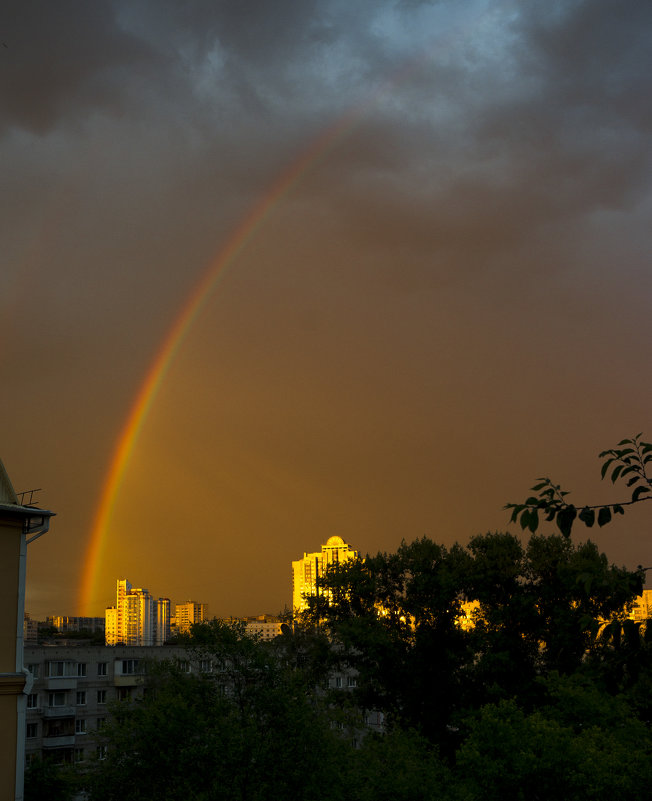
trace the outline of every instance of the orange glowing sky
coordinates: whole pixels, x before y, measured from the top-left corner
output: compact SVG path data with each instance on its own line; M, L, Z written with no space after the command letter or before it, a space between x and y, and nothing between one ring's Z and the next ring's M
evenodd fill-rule
M217 615L275 613L291 599L290 562L337 533L363 553L389 549L425 533L446 544L508 525L503 503L524 498L535 477L547 474L571 488L577 501L616 500L619 491L600 483L597 452L641 430L651 439L648 322L651 296L650 49L651 6L590 0L528 6L515 2L277 0L273 3L71 2L18 4L2 22L0 86L2 281L0 316L3 434L0 455L17 490L43 487L40 502L57 513L50 533L29 547L27 609L34 614L103 614L120 576L178 603L193 598ZM652 564L646 509L633 511L594 537L620 565Z

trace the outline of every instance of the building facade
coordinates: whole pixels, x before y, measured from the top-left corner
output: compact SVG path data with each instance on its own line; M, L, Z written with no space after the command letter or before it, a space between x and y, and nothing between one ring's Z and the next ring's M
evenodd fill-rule
M334 564L340 564L359 557L358 551L354 549L339 536L334 536L329 538L326 544L321 546L321 552L309 553L304 553L303 558L292 562L293 584L293 609L295 614L304 611L307 607L306 597L318 595L318 579L323 576L328 567Z
M154 599L146 588L133 588L128 579L118 579L116 587L116 605L105 610L105 644L111 646L120 645L145 647L164 644L170 636L170 601L166 598Z
M47 625L57 629L59 633L80 632L105 633L105 618L98 617L60 616L46 616L46 623Z
M108 716L108 704L113 701L129 699L143 693L142 685L146 661L164 658L182 658L184 653L181 649L152 647L62 646L25 647L25 664L33 680L27 699L25 754L27 763L36 758L48 758L58 763L84 762L102 755L102 746L97 737Z
M176 629L178 633L189 632L192 624L206 621L208 609L206 604L189 601L187 603L181 604L177 604L175 609Z

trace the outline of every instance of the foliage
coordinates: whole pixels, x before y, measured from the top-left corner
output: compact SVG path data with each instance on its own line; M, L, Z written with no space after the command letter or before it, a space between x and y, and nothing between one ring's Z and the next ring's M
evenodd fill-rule
M77 787L77 779L67 766L58 765L47 759L43 760L35 759L26 767L24 781L24 801L72 801Z
M625 506L650 498L646 471L652 449L639 435L602 454L602 475L634 488L630 502L577 509L565 500L568 493L544 478L524 504L510 504L512 515L531 535L526 543L513 534L489 533L473 537L466 546L446 547L427 538L401 544L397 551L333 565L318 582L320 591L300 619L286 622L282 635L267 643L246 635L244 624L199 624L177 641L202 672L188 673L174 660L151 666L143 700L116 704L106 731L107 759L96 763L88 784L89 801L127 801L144 798L197 801L279 799L334 801L444 801L636 799L652 779L652 626L627 618L634 598L642 592L644 573L614 566L593 542L576 543L569 539L573 522L604 525ZM557 523L560 533L544 536L537 532L540 513ZM384 721L382 733L369 733L363 721L371 711ZM355 678L347 689L333 688L333 676Z
M99 801L157 798L166 801L237 799L317 799L319 783L331 781L332 767L340 757L344 742L330 729L328 719L299 671L287 669L266 645L246 636L238 627L213 623L193 630L192 653L213 662L205 673L190 673L171 660L150 665L145 694L141 701L117 703L105 732L107 759L97 762L90 784L90 798Z
M371 735L366 738L361 748L352 752L349 758L346 773L347 801L433 801L452 801L456 798L453 773L429 742L412 730L396 729L384 735Z
M459 744L468 710L516 696L529 706L541 695L537 678L552 671L570 675L592 659L597 669L614 674L615 639L609 633L623 627L626 607L641 590L641 574L611 565L591 542L576 545L562 535L532 536L526 547L512 534L492 533L473 538L466 548L456 545L448 549L425 538L409 544L403 543L395 554L382 554L333 567L320 582L324 592L311 601L302 623L329 635L331 669L350 669L357 674L356 702L361 709L380 709L387 716L388 726L415 729L450 755ZM473 601L472 627L460 626L463 605Z
M424 538L409 544L403 543L395 554L383 554L334 566L321 583L327 593L309 600L309 608L303 617L302 624L327 631L331 641L337 644L331 651L332 666L354 670L357 676L356 700L362 709L382 709L388 717L389 725L398 720L423 732L436 741L441 739L452 710L451 705L460 695L461 670L468 659L465 646L465 634L457 624L461 609L460 588L468 557L461 547L446 548ZM330 595L330 603L323 602Z
M652 499L652 478L647 475L647 466L652 460L652 444L642 441L640 432L634 438L621 440L616 447L601 452L598 457L603 460L601 475L603 480L609 473L612 483L626 479L626 488L632 488L631 499L619 503L576 506L565 499L570 493L563 490L548 477L539 478L530 491L538 494L530 496L522 503L509 503L504 507L511 510L511 522L519 522L522 529L527 529L533 533L537 531L542 515L547 522L554 521L562 534L568 538L577 519L590 529L596 522L601 527L609 523L616 514L624 514L624 507Z
M513 698L482 707L472 721L469 735L457 754L457 770L468 801L502 801L506 799L541 800L564 798L568 801L640 799L641 787L648 786L652 776L652 763L649 757L652 741L649 727L633 717L632 711L623 699L607 697L584 679L553 676L541 683L547 695L540 708L527 712Z

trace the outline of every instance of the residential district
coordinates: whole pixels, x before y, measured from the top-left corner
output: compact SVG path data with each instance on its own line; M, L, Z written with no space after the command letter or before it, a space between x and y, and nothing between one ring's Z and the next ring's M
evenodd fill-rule
M82 762L102 753L103 746L95 742L94 735L106 721L108 705L114 700L123 700L141 692L143 667L147 661L158 658L177 658L191 671L209 669L206 664L189 662L185 649L167 644L179 633L188 632L192 625L208 619L207 604L192 601L172 606L169 597L154 597L146 588L134 588L127 579L118 579L116 585L115 605L107 608L103 617L48 616L44 622L35 621L26 613L24 625L24 664L29 672L31 684L27 696L25 758L28 765L33 759L47 757L61 763ZM295 613L306 608L306 597L317 593L317 580L330 565L357 558L358 552L337 536L333 536L316 553L304 553L303 558L292 562L292 598ZM281 634L282 622L278 616L262 614L242 619L247 634L266 641ZM354 676L332 676L333 687L354 687ZM90 640L98 638L104 636L105 645L93 645ZM380 724L380 719L369 719L367 724L375 728Z
M192 625L208 619L207 604L192 601L176 605L172 616L169 598L154 598L147 589L133 588L127 579L118 579L115 605L106 609L105 618L48 616L40 631L59 634L104 633L105 645L91 645L85 640L52 638L38 646L39 624L25 616L25 666L34 680L27 698L26 738L25 748L26 762L46 756L60 763L82 762L96 755L102 756L103 746L96 743L93 736L107 720L107 704L114 700L124 700L142 692L143 667L147 661L158 658L177 659L190 671L210 669L207 664L190 662L185 648L171 646L160 648L176 634L189 631ZM331 564L345 562L358 556L358 552L338 536L332 536L319 552L305 553L303 558L292 562L293 588L293 609L298 612L306 608L306 598L317 593L317 580ZM247 634L268 641L279 635L283 624L278 616L263 614L242 619ZM632 611L632 617L642 620L652 616L652 590L645 590ZM331 686L344 689L355 686L355 676L335 674L331 678ZM382 726L382 720L372 715L366 722L373 729Z
M188 673L211 671L211 665L204 660L193 661L187 650L175 642L175 637L209 618L206 603L191 601L173 606L168 597L155 597L147 589L134 587L126 578L117 579L115 604L106 609L104 618L50 616L41 623L24 612L26 552L29 543L46 533L53 513L19 501L0 460L0 565L4 574L0 588L6 615L0 630L0 783L16 787L12 798L22 799L23 767L39 757L62 763L82 762L106 756L98 734L110 713L110 702L142 695L144 664L160 658L175 659ZM295 614L307 607L307 599L317 594L320 580L329 566L358 558L358 552L340 537L332 536L317 552L307 553L292 563L292 607ZM281 634L283 623L277 616L262 614L239 621L249 635L268 641ZM652 617L652 589L640 595L630 615L637 621ZM333 672L328 681L333 688L345 691L356 686L356 674ZM364 723L370 730L383 730L382 713L367 712ZM460 627L471 625L468 609L459 620Z

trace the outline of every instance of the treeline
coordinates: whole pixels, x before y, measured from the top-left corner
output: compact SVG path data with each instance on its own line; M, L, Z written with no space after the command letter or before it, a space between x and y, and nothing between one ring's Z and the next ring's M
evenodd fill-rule
M291 801L391 801L434 799L443 801L641 799L652 781L652 629L628 619L627 611L642 588L642 573L616 567L590 542L576 545L568 537L532 535L527 545L509 534L488 534L448 549L425 538L402 546L397 551L337 566L325 577L307 612L270 644L248 638L242 628L213 623L196 626L185 642L193 672L181 661L150 665L143 699L115 704L103 736L107 754L79 777L91 801L162 799L170 801ZM381 716L384 732L373 732L367 720Z

